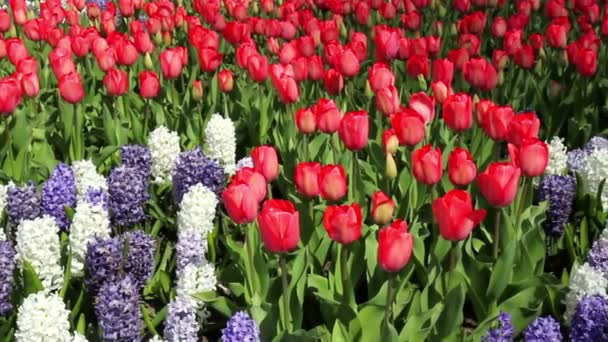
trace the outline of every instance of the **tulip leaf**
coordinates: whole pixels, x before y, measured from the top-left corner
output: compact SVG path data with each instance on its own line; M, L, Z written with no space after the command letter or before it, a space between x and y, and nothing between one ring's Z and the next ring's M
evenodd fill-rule
M26 297L31 294L44 290L44 287L41 281L32 265L28 261L24 260L23 263L22 275L23 275L24 296Z
M493 269L486 294L487 297L492 300L498 300L506 287L510 282L513 271L513 265L516 249L516 241L510 241L500 255Z

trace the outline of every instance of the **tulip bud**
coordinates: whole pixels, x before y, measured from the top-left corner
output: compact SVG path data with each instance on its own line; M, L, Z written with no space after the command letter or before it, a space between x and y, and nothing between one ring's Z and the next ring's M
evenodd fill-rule
M388 129L383 132L382 139L383 144L385 153L391 154L395 154L397 151L399 145L399 141L394 129Z
M397 173L398 173L396 164L392 154L386 154L386 176L390 179L394 179L397 177Z
M392 220L395 207L395 203L392 198L388 197L385 193L381 191L377 191L372 195L371 215L375 223L379 225L383 225L388 223Z
M167 32L164 32L162 37L165 45L168 46L172 44L172 40L173 40L170 32L166 31Z
M199 101L202 99L203 95L203 89L202 84L200 80L196 80L193 82L192 95L194 100Z
M158 32L156 32L153 37L155 42L157 45L161 45L163 42L163 37L160 31Z
M421 90L425 91L427 90L427 83L423 75L421 74L419 74L418 77L418 83Z
M234 83L233 76L230 70L224 69L218 73L218 78L219 87L222 92L228 92L232 91Z
M153 69L154 67L154 66L153 62L149 53L146 53L144 57L144 64L147 69Z
M444 18L447 13L447 8L444 6L440 4L438 6L439 18Z
M372 98L374 95L374 93L371 88L369 81L366 82L365 92L365 96L369 98Z
M502 85L504 82L504 71L502 70L500 70L498 74L498 79L497 83L498 85Z

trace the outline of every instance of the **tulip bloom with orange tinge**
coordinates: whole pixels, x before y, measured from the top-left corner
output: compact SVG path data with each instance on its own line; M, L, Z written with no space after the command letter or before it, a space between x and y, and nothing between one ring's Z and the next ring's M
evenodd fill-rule
M333 201L337 201L346 195L347 191L346 173L343 166L338 164L338 165L329 164L322 167L320 171L318 180L320 193L323 199Z
M230 184L244 184L248 185L255 195L256 200L259 202L263 201L267 194L267 184L266 180L262 174L256 171L250 167L244 167L237 172L232 179Z
M392 220L395 207L395 203L393 199L381 191L376 191L372 196L371 215L374 222L380 225L386 224Z
M465 93L458 93L448 97L443 103L443 117L447 126L456 131L463 131L470 128L472 124L472 101L470 96Z
M400 106L400 101L398 92L395 86L392 85L381 89L376 93L375 102L376 109L385 115L389 115L393 114L399 110Z
M296 125L300 133L305 134L309 134L315 132L317 127L316 120L316 116L314 112L309 108L301 108L296 111L295 118Z
M294 180L295 185L298 192L304 196L309 198L317 196L320 194L319 180L319 176L321 171L321 164L317 162L302 162L297 165L295 169Z
M234 81L232 72L228 69L224 69L219 72L217 77L220 90L223 92L228 92L232 91L234 85Z
M256 198L256 194L249 185L240 183L242 184L230 184L222 193L222 202L228 214L233 221L238 224L249 223L253 222L255 219L259 208L259 204Z
M358 111L348 112L342 117L338 132L341 140L348 149L354 151L360 150L367 146L369 131L369 116L366 110L362 110Z
M549 152L547 144L537 138L525 138L519 148L512 144L508 145L509 154L513 163L521 168L523 175L529 177L536 177L542 175L546 170L549 160Z
M271 146L258 146L252 150L251 155L253 162L255 170L263 175L266 181L270 182L277 178L279 173L279 169L278 158L277 152L275 148Z
M391 116L391 124L399 141L400 144L408 146L414 146L423 140L425 136L425 123L424 119L417 111L407 108Z
M324 213L322 221L325 228L330 238L335 241L342 244L349 244L356 241L361 237L362 229L362 215L360 206L356 203L349 205L333 205L327 207Z
M69 103L74 104L78 103L84 98L85 94L80 74L73 72L64 75L59 79L58 84L59 91L62 99Z
M507 206L513 202L516 196L517 191L521 174L521 169L512 163L508 162L494 162L489 165L487 169L478 175L477 180L478 185L482 194L490 204L495 207L503 207Z
M120 96L125 94L128 90L129 86L129 82L128 75L126 72L119 69L113 69L115 68L109 70L106 74L103 79L103 83L109 95L116 96Z
M469 151L460 147L456 147L449 156L448 163L448 173L450 181L457 186L465 186L471 183L475 178L477 174L477 167Z
M257 218L262 240L266 249L274 253L288 252L296 248L300 240L300 232L299 213L291 201L276 199L272 199L264 202L261 210Z
M147 98L147 99L156 97L159 93L160 87L159 79L155 72L151 71L141 71L139 75L139 88L140 94L143 98Z
M408 262L410 260L413 248L413 237L408 231L408 226L406 222L402 220L395 220L392 224L381 229L378 234L378 249L377 253L378 262L383 269L388 272L399 272Z
M486 212L483 208L475 210L472 203L472 199L469 193L463 190L456 189L450 191L443 196L434 200L432 204L432 210L435 218L438 223L440 233L443 238L450 241L460 241L465 239L470 235L472 231L486 216Z
M438 147L434 148L429 144L413 152L412 157L412 168L414 176L421 183L428 185L432 185L438 183L441 179L443 173L443 169L441 149Z

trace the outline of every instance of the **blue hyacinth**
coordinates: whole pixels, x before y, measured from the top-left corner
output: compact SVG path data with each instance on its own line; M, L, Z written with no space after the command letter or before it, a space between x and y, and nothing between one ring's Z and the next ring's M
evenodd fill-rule
M200 183L208 188L219 196L224 186L225 178L224 170L216 161L205 156L198 147L194 150L183 152L176 159L172 175L175 193L175 198L177 203L181 202L183 196L191 186Z
M147 178L151 174L152 160L151 153L149 148L141 145L132 144L130 145L123 145L121 148L121 165L127 167L136 169L141 172L143 176Z
M603 341L608 341L608 302L605 296L597 294L590 296L584 297L577 305L571 321L570 337L572 342L587 342L592 341L596 342Z
M176 245L177 265L177 273L180 274L185 267L190 264L198 265L205 260L206 243L199 231L191 230L185 230L178 233L178 241Z
M109 207L112 220L114 223L123 226L128 226L136 224L144 220L146 217L144 210L144 202L149 199L147 179L141 176L141 174L137 169L120 166L112 170L109 177L109 183L108 191L110 199Z
M259 329L255 321L244 311L240 311L233 315L227 323L225 328L223 329L221 338L222 342L260 342L260 334Z
M139 290L134 281L128 275L121 280L108 282L101 288L95 302L95 311L102 333L102 337L104 341L128 341L132 342L141 341L141 333L143 326L143 318L140 307L141 301Z
M511 319L511 315L505 312L500 312L497 321L497 327L493 329L488 330L487 334L482 338L482 341L487 342L509 342L513 340L514 334L514 330Z
M69 228L69 220L65 211L65 207L74 207L76 204L76 185L74 171L67 165L61 162L56 167L49 178L44 184L42 190L42 200L41 204L42 212L54 218L57 224L61 229L66 230Z
M547 235L558 237L563 234L564 228L568 221L573 209L574 198L576 193L576 180L573 176L553 175L549 175L544 177L539 185L539 201L549 201L549 206L543 227Z
M7 212L10 224L18 225L22 220L31 220L40 216L41 210L40 205L41 201L40 196L36 187L33 183L22 187L10 186L7 195Z
M604 276L608 276L608 239L603 239L596 240L587 255L587 260L590 266L604 274Z
M169 304L168 315L165 323L164 336L168 342L195 342L199 341L198 334L199 326L196 317L196 310L195 301L179 297Z
M87 275L85 281L90 294L96 294L103 285L107 282L115 282L119 277L122 264L123 243L117 238L110 238L106 239L98 239L92 242L88 246L85 260L85 264Z
M0 241L0 316L3 316L9 313L13 309L11 298L13 291L13 286L14 282L13 273L15 266L15 258L16 254L14 249L12 246L10 241Z
M152 275L154 266L154 255L156 251L156 243L153 237L141 231L127 232L122 238L123 243L128 243L128 247L126 247L128 251L126 259L124 262L124 271L130 275L137 287L141 289Z
M561 332L560 324L551 316L545 317L539 317L532 322L524 331L524 336L525 342L561 342L563 339Z

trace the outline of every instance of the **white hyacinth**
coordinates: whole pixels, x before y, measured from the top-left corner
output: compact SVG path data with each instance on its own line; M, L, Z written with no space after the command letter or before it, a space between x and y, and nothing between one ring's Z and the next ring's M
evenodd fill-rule
M87 338L84 336L78 333L74 333L74 335L72 341L73 342L88 342Z
M0 217L4 211L7 203L8 189L14 184L10 183L6 185L0 185Z
M164 126L160 126L150 133L147 143L151 153L152 165L151 175L154 183L161 183L171 180L171 174L175 160L181 151L179 137L177 133L168 129Z
M554 137L547 143L549 154L549 161L546 169L545 174L550 175L555 174L560 175L564 174L567 170L567 149L563 142L563 138L558 137Z
M608 281L600 271L596 270L587 263L575 268L570 278L569 291L565 298L566 309L564 316L566 322L570 322L578 303L583 297L598 294L606 296L606 288L608 285Z
M4 241L6 240L6 236L4 232L0 229L0 241Z
M65 307L64 303L58 295L51 293L40 292L31 294L25 298L18 310L17 321L17 330L15 334L16 342L71 342L73 338L70 333L69 312Z
M206 155L219 161L227 174L231 175L235 173L236 136L234 124L229 118L223 118L220 114L216 113L211 116L211 117L205 130L205 136L206 138L204 147Z
M95 166L91 160L80 160L73 162L72 166L75 176L77 194L79 197L85 195L87 190L90 188L103 189L101 190L107 191L108 187L106 178L102 175L98 173Z
M79 201L76 207L70 230L69 241L72 254L71 271L74 276L83 276L85 258L89 242L93 241L96 237L101 238L109 238L111 230L108 211L104 210L102 204L94 205L84 201Z
M213 221L218 203L218 199L214 192L202 184L199 183L189 188L188 192L184 194L177 217L178 225L178 229L183 230L192 229L198 231L202 234L205 240L208 234L214 229Z
M600 184L603 180L608 179L608 149L603 149L597 148L587 156L585 167L581 170L581 174L585 179L587 183L587 192L593 195L597 194ZM604 208L608 208L608 186L605 186L601 195L601 200Z
M63 270L61 266L60 243L58 234L59 228L54 219L47 215L31 220L24 220L19 224L16 234L16 239L17 243L16 248L19 263L22 267L24 261L30 263L40 279L46 290L53 290L61 287L63 280Z
M200 265L190 264L186 266L178 278L176 289L176 293L178 297L195 299L192 296L201 292L212 291L216 289L217 281L214 265L208 262L204 262Z
M153 337L148 340L148 342L165 342L160 336L156 335L153 336Z
M253 160L250 156L248 156L241 158L237 163L236 167L236 171L239 171L244 168L247 167L253 168L254 167Z

